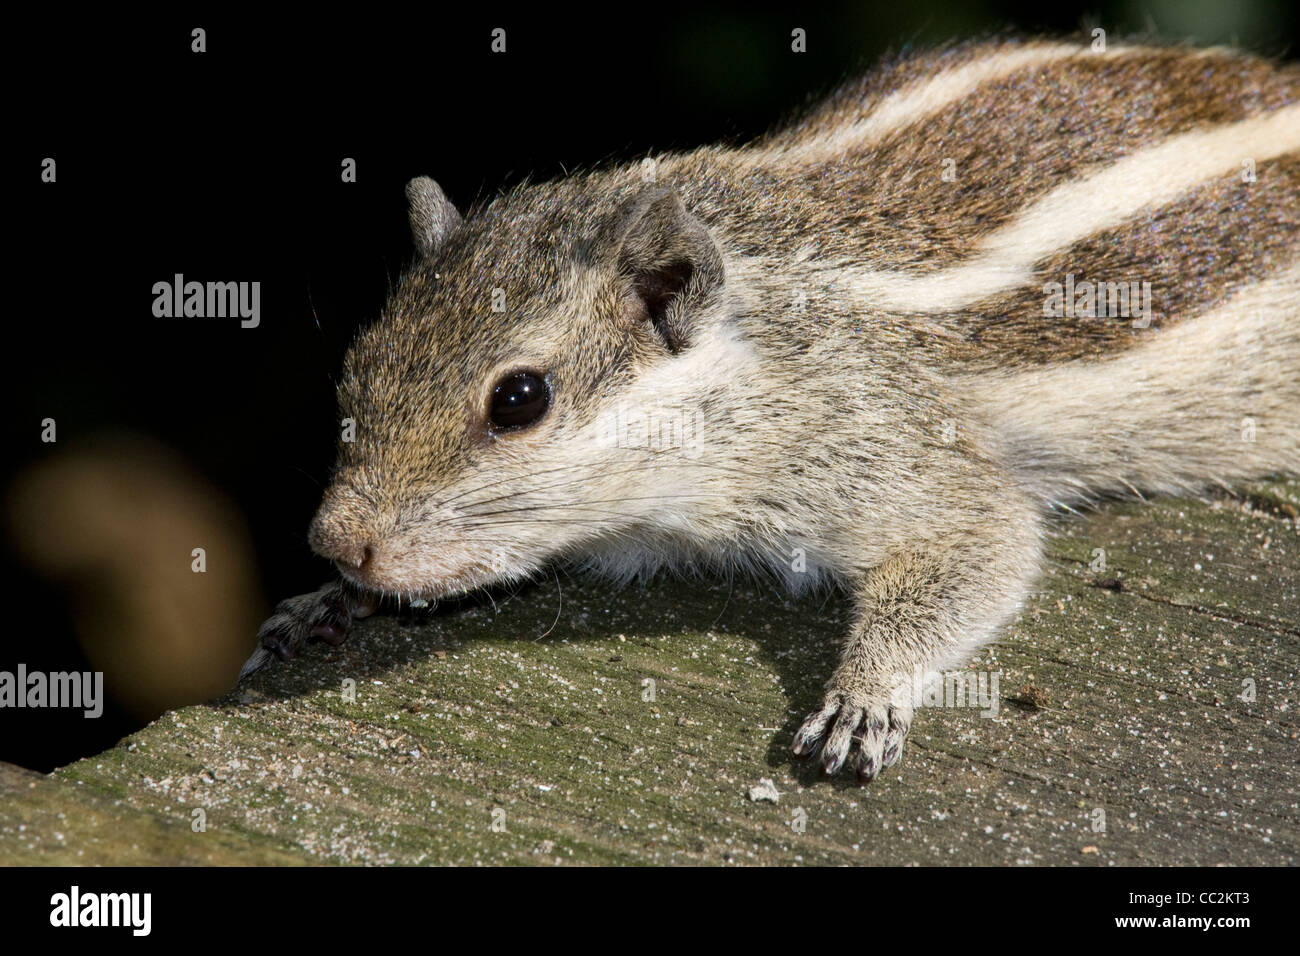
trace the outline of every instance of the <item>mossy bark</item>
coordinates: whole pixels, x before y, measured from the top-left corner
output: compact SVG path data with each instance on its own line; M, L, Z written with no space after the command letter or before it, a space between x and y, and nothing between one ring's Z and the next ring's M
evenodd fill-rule
M790 600L759 585L658 583L619 591L566 579L528 589L509 600L447 608L424 618L374 617L338 650L317 646L291 664L275 664L220 701L171 712L114 748L44 777L0 768L0 863L472 863L1295 864L1300 853L1300 729L1295 695L1300 643L1300 483L1255 485L1243 497L1119 504L1055 526L1047 572L1019 620L970 667L999 675L999 709L992 718L971 707L925 708L916 718L903 763L868 787L823 779L788 753L791 737L829 672L848 609L841 595ZM776 783L778 802L748 797L763 777Z

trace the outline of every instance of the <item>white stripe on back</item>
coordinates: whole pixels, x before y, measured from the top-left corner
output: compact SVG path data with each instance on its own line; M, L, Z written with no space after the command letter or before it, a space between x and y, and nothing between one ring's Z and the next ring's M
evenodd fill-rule
M1121 159L1090 176L1058 186L1028 208L1020 217L987 237L970 260L927 276L887 270L845 273L855 292L880 309L936 313L964 309L988 297L1030 283L1035 263L1095 233L1116 227L1146 208L1166 204L1188 190L1216 176L1237 175L1246 159L1260 163L1300 149L1300 103L1226 126L1180 134ZM1263 179L1242 189L1269 189L1268 183Z

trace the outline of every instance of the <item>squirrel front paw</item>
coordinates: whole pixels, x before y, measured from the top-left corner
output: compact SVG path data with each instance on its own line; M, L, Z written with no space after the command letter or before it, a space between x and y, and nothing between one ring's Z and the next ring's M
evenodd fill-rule
M884 768L892 765L900 759L913 714L911 705L900 700L861 695L833 687L825 696L821 708L809 715L794 737L793 750L796 755L819 758L827 774L834 775L846 766L854 769L860 782L869 782Z
M347 637L352 620L373 613L378 603L377 598L361 594L339 581L325 585L317 591L293 597L280 602L258 631L258 648L242 667L239 680L244 679L259 669L274 656L282 660L293 659L308 641L317 639L333 645L341 644Z

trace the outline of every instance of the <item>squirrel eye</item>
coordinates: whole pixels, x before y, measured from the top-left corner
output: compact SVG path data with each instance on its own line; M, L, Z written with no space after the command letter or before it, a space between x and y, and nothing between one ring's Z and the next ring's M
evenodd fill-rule
M514 372L502 378L495 387L490 400L489 419L495 429L508 430L520 428L532 424L544 415L550 404L550 390L543 378L531 372Z

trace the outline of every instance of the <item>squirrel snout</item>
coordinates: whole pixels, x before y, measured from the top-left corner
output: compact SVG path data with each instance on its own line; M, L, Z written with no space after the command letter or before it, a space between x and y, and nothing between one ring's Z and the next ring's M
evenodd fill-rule
M321 552L319 548L317 552L332 560L337 564L347 566L351 569L362 571L370 564L374 556L374 547L368 544L348 543L341 547L332 549L328 552Z
M309 544L317 554L351 570L362 571L373 561L376 551L375 545L367 533L339 517L337 513L323 506L312 522L308 536Z

